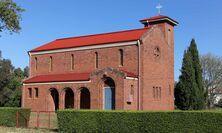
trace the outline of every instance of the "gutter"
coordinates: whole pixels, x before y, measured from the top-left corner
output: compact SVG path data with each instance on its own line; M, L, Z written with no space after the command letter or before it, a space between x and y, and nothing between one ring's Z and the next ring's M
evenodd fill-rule
M137 107L138 105L137 110L141 110L141 107L140 103L141 104L140 98L141 96L140 95L141 91L140 93L141 87L141 83L140 85L141 79L141 71L140 66L141 68L141 44L140 40L136 41L138 42L138 59L139 57L138 62L138 72L139 70L138 77L138 93L137 91L138 97L138 101L137 99L138 102Z

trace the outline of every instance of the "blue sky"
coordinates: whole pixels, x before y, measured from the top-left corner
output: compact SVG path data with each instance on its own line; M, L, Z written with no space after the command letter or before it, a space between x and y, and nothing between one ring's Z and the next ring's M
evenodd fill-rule
M175 79L177 79L180 73L180 71L183 53L189 44L192 38L195 38L197 43L200 54L205 54L209 52L216 54L214 55L222 56L222 0L143 0L34 0L30 1L24 0L14 0L26 10L22 15L22 20L21 25L22 29L20 33L11 35L7 33L0 33L2 37L0 37L0 49L4 58L10 59L15 67L19 67L23 68L29 64L29 60L27 51L58 38L92 34L131 29L143 27L137 20L157 15L156 5L160 2L163 7L161 14L166 15L176 20L180 23L179 26L175 27Z

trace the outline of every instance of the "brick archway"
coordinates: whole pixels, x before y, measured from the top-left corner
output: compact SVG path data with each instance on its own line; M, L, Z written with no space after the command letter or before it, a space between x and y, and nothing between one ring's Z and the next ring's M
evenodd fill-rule
M81 87L80 94L80 109L90 109L91 103L91 98L90 100L91 95L90 97L90 92L88 88L83 87L82 89Z
M74 108L74 93L72 89L67 87L67 88L64 89L64 107L65 109L70 108Z
M128 74L124 72L113 68L104 68L106 69L98 70L96 71L91 74L91 80L94 85L92 87L97 89L97 98L98 100L96 102L98 106L94 108L105 109L105 103L104 94L105 90L104 87L106 86L104 82L109 79L110 79L114 82L113 85L110 85L110 83L108 83L111 88L111 92L112 98L111 96L112 105L111 110L119 109L123 109L124 107L124 80L127 75Z
M47 110L51 111L55 111L59 109L59 94L56 88L50 88L49 91L49 109Z

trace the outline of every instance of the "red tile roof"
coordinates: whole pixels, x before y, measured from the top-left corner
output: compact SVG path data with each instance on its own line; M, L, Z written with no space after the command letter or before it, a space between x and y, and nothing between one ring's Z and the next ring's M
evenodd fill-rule
M125 73L126 73L127 77L131 77L136 78L139 76L131 72L129 72L125 70L119 70L121 71Z
M23 81L23 83L38 83L55 82L63 82L80 81L89 81L90 79L90 73L71 73L67 74L59 74L45 75L41 75L32 77ZM139 77L135 74L130 72L128 72L124 70L119 70L125 73L126 73L127 78L128 77L132 77L136 78Z
M59 74L47 75L43 75L37 76L24 80L23 83L38 83L53 82L62 82L77 81L88 81L90 76L90 73L72 73L68 74Z
M31 52L44 51L49 50L62 49L78 47L85 46L96 45L100 45L109 43L124 42L130 41L139 40L140 38L150 27L149 28L145 28L132 30L123 31L115 32L100 34L84 36L67 38L59 39L56 40L39 47L36 48L30 51Z

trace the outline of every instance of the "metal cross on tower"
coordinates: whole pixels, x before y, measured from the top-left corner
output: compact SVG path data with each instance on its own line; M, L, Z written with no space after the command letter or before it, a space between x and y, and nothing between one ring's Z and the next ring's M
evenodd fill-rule
M158 15L160 15L161 11L162 5L159 3L156 7L158 11Z

